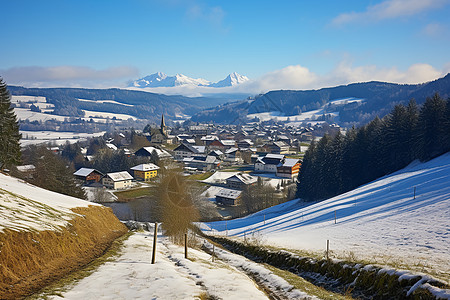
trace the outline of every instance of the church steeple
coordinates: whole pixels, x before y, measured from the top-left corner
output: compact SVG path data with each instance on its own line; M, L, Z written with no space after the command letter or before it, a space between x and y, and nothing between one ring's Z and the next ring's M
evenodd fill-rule
M166 127L163 113L162 115L160 129L162 134L165 135L166 135Z

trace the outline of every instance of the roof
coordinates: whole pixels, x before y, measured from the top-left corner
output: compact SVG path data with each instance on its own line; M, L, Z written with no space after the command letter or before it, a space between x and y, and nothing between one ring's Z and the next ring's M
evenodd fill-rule
M25 165L19 166L16 167L18 171L22 172L35 171L35 169L36 169L34 165L30 164L29 165Z
M90 168L80 168L80 169L76 171L73 175L78 176L85 177L92 173L93 172L97 170Z
M264 158L271 159L280 159L280 160L284 158L285 155L281 154L269 154L271 153L267 154L266 155Z
M155 147L150 146L148 147L144 147L135 152L145 151L149 153L151 155L155 150L158 157L158 158L171 157L171 156L167 151L160 149L159 149Z
M223 189L219 191L216 195L216 197L219 197L231 199L236 199L241 195L242 191L230 189L224 188Z
M116 150L118 149L114 144L110 143L106 143L106 145L109 149Z
M161 169L158 166L152 163L148 163L146 164L142 164L132 167L131 170L138 171L151 171Z
M185 143L183 143L174 149L174 151L178 151L191 152L195 154L201 154L205 152L206 147L204 146L196 146Z
M232 181L241 182L245 184L251 184L257 182L257 178L248 174L243 173L239 173L227 179L227 181Z
M221 143L225 146L234 146L236 142L235 140L221 140Z
M285 159L283 160L285 161L279 162L281 163L277 166L280 167L292 167L296 165L299 161L299 159L287 158Z
M234 147L232 148L231 148L225 151L225 154L230 154L235 152L239 150L239 149Z
M134 178L126 171L120 171L122 172L108 173L107 176L108 177L114 181L116 182L118 181L131 180Z

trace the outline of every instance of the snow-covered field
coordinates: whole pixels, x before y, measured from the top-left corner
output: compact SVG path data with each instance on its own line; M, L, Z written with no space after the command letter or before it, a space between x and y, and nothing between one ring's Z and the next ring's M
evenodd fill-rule
M127 104L112 100L92 100L82 99L78 99L79 101L95 103L106 103L122 105L124 106L133 107L134 105Z
M318 203L308 205L297 200L273 207L244 218L219 222L203 224L205 231L213 230L224 235L227 229L228 235L241 236L257 231L267 244L294 249L299 249L320 252L326 251L326 241L330 239L330 247L336 257L351 257L406 267L436 274L440 277L448 280L450 272L450 153L425 163L414 162L406 168L390 175L346 193Z
M20 141L21 146L25 146L35 144L47 143L49 142L54 143L57 145L63 145L68 141L71 143L75 143L81 140L86 140L86 138L103 136L105 133L104 131L96 133L82 133L66 132L44 131L25 131L21 130L22 138Z
M125 114L121 114L104 112L93 111L83 110L83 111L85 114L85 118L89 119L91 118L104 119L108 118L110 119L115 118L119 120L127 120L130 118L134 120L137 120L137 118L133 116Z

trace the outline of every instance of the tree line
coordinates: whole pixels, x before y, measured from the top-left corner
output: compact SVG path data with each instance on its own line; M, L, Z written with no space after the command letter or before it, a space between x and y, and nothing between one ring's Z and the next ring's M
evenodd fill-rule
M423 105L419 107L413 98L406 106L401 104L395 106L391 112L382 119L377 117L366 125L359 128L353 127L344 135L339 132L333 136L325 135L317 142L312 142L304 157L297 184L297 196L308 201L322 200L348 191L383 176L403 168L415 160L426 161L450 151L450 99L445 100L436 94L432 97L428 97Z

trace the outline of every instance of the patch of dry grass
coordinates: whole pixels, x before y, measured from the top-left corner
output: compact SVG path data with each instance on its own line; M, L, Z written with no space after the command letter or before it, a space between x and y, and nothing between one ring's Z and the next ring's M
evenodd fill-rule
M91 206L87 208L75 208L71 210L78 215L59 231L48 230L44 231L20 231L6 230L0 234L0 299L15 299L30 295L38 291L43 287L76 269L85 265L104 253L114 240L127 232L127 228L114 216L111 209L99 206Z

